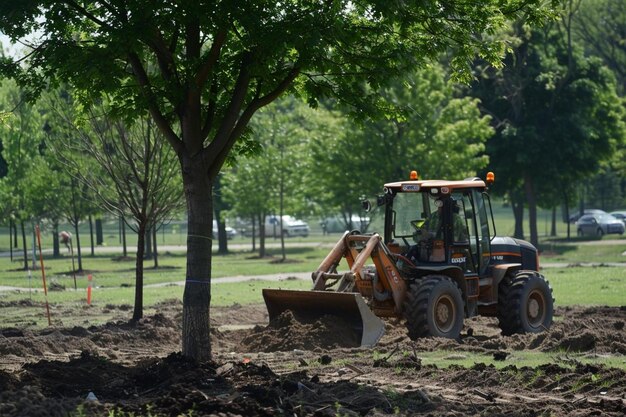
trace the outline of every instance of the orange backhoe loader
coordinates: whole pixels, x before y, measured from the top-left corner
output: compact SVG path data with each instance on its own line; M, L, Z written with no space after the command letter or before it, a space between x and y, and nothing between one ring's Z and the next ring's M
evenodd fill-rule
M311 291L263 289L263 295L271 321L288 309L301 320L312 320L324 315L338 316L349 323L353 331L357 332L363 346L374 346L384 333L385 326L380 317L404 318L410 339L432 336L459 339L465 317L484 315L497 317L503 334L538 332L551 327L553 312L552 288L539 271L538 251L533 245L522 240L495 236L495 226L486 187L493 181L493 173L488 173L486 182L476 177L459 181L419 180L414 170L410 180L385 184L383 195L378 198L378 205L385 209L384 235L346 232L312 275L313 287ZM349 271L337 272L343 258L347 261Z

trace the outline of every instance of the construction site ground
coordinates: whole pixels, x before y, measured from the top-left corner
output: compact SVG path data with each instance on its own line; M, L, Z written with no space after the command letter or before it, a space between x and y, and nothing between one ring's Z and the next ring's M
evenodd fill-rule
M88 326L89 316L102 313L94 306L63 312L85 316L85 326L69 328L54 326L41 330L30 330L28 325L0 329L0 416L152 416L359 416L423 415L428 416L617 416L626 415L626 373L623 366L610 367L593 364L594 358L611 358L622 366L626 360L626 307L557 307L554 326L545 333L508 336L501 336L495 319L483 317L468 319L460 341L437 339L409 340L402 322L386 321L386 334L375 348L359 348L353 334L343 331L338 322L325 316L313 323L299 323L288 311L269 324L264 305L213 308L211 312L213 360L198 366L180 355L182 305L177 299L158 305L158 313L131 324L128 320L128 311L119 311L120 320L100 326ZM530 352L544 353L549 360L535 366L523 366L519 361ZM433 352L442 352L448 364L432 364L423 359ZM464 363L466 357L481 357L489 360Z

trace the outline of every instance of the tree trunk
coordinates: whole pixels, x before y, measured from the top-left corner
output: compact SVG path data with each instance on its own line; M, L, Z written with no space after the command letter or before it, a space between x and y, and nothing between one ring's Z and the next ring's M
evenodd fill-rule
M95 244L94 233L93 220L91 214L88 217L89 226L90 234L90 238L91 256L94 257L95 255Z
M143 265L145 246L145 236L146 234L145 221L141 221L138 226L138 235L136 263L136 271L135 292L134 309L132 319L134 321L140 320L143 316Z
M564 220L566 221L567 229L567 240L570 240L571 236L570 235L570 223L569 219L570 215L569 206L569 197L567 192L564 192L564 203L563 207L564 213Z
M59 258L61 257L60 252L60 248L59 235L58 237L59 231L59 226L58 221L54 221L53 226L53 257L55 258Z
M256 250L256 220L254 215L251 216L252 230L252 252L255 252Z
M123 252L123 257L127 257L128 255L127 244L126 239L125 222L123 218L124 217L120 217L120 239L122 244Z
M550 235L552 237L556 237L557 235L557 225L556 227L557 219L557 209L555 206L552 210L551 230Z
M17 249L18 247L19 249L18 236L18 232L17 225L14 221L13 224L13 247Z
M259 226L259 257L263 259L266 255L265 240L266 235L264 214L260 213L258 216Z
M514 191L510 194L511 198L511 203L514 216L515 223L514 228L514 237L520 239L524 239L523 222L524 224L524 200L521 192Z
M529 212L530 243L537 247L538 247L537 215L537 210L536 199L534 191L534 185L532 180L529 175L524 175L524 189Z
M200 362L208 361L211 357L210 330L210 315L211 283L212 217L213 212L212 201L212 184L201 161L188 160L183 157L182 166L184 190L186 198L188 218L187 251L187 263L186 280L183 298L183 312L182 351L183 355L194 359Z
M96 245L100 246L104 244L103 230L102 219L98 217L95 221L96 231Z
M83 272L82 261L81 249L79 233L78 221L74 223L75 236L75 240L76 244L75 247L77 251L78 267L78 272Z
M218 249L217 253L221 255L228 254L228 248L227 237L225 227L225 222L223 222L221 215L224 205L221 194L221 177L219 174L215 181L214 192L214 207L215 219L217 226L218 234L213 238L217 238L218 244Z
M10 219L9 224L9 239L10 257L10 261L13 262L13 236L14 224L12 219Z
M143 259L149 260L152 259L153 255L152 250L152 237L151 230L147 231L144 227L144 252Z
M22 236L23 248L24 265L23 269L26 271L29 269L28 264L28 253L26 235L25 226L23 221L20 221L21 232Z
M152 228L153 246L153 250L154 268L157 269L159 265L158 264L158 260L157 239L157 230L156 226Z

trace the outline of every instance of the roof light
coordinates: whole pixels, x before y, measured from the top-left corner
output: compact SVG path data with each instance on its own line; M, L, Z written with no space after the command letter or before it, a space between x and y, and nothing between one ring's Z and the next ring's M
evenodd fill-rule
M414 170L410 172L410 180L419 180L419 176L417 171Z
M487 173L486 178L486 183L489 185L493 184L495 181L495 177L494 173L490 171L490 172Z

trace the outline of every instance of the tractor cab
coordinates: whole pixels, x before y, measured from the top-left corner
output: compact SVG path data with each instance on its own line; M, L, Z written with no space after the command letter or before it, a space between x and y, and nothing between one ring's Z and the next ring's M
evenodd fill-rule
M423 266L452 265L460 268L464 275L485 275L490 262L491 252L491 238L496 235L489 197L486 193L487 184L483 180L476 178L459 181L419 180L415 174L412 180L385 184L384 193L380 201L385 207L385 222L384 241L392 252L400 255L404 263L412 267Z

